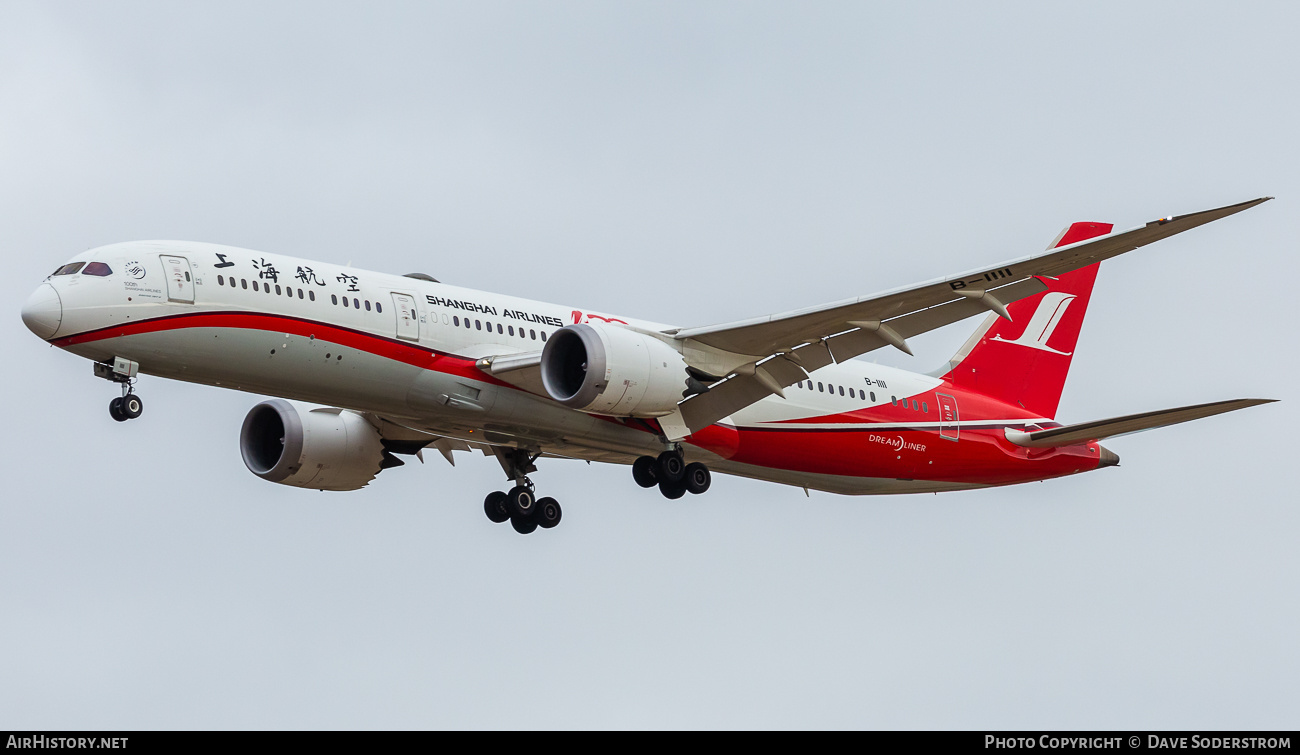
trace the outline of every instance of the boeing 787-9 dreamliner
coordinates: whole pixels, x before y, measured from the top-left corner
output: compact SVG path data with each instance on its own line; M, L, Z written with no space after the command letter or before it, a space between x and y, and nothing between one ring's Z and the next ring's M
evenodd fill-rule
M75 256L41 283L22 308L23 321L40 339L94 362L94 375L121 384L108 409L115 421L133 420L143 414L136 376L146 374L277 397L255 405L245 417L239 439L244 463L256 476L279 484L330 491L357 490L408 455L477 450L498 459L511 486L484 499L486 517L525 534L560 523L561 506L553 497L536 498L531 478L543 458L569 458L631 465L634 482L672 499L707 491L713 471L847 495L953 491L1042 480L1116 465L1119 457L1097 441L1265 403L1264 399L1236 399L1069 425L1054 421L1100 262L1262 203L1263 199L1164 219L1117 233L1106 223L1074 222L1046 251L880 294L718 325L685 327L457 287L423 274L393 275L213 244L176 241L142 241L106 245ZM925 375L854 359L879 348L910 350L907 338L983 313L987 316L945 368Z

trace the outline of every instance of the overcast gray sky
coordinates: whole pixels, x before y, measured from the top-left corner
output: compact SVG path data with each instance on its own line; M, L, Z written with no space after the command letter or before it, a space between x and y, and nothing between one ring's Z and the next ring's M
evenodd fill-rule
M0 2L0 237L6 424L0 531L0 728L484 727L1295 728L1300 725L1300 566L1297 562L1295 281L1300 7L1292 3L688 3ZM105 411L115 387L93 378L88 362L42 345L18 319L27 293L64 259L92 246L147 237L212 241L396 272L425 271L447 282L686 325L738 319L886 289L1038 251L1072 220L1129 225L1263 196L1279 200L1104 264L1059 414L1067 422L1234 397L1283 398L1282 403L1110 442L1123 466L1064 480L940 496L849 498L718 476L709 495L670 501L634 485L626 468L551 461L533 479L566 507L561 528L523 538L484 519L481 498L504 483L497 463L479 456L389 470L360 492L330 495L266 484L242 467L236 434L256 396L143 378L144 418L119 426ZM970 321L919 340L916 358L884 355L890 363L924 371L943 363L976 324Z

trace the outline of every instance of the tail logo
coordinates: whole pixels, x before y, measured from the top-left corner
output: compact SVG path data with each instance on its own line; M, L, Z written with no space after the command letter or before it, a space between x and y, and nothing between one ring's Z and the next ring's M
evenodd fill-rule
M1026 347L1061 355L1069 356L1073 353L1060 351L1048 346L1048 342L1072 301L1077 298L1075 294L1059 292L1048 292L1042 299L1021 336L1014 340L1006 340L996 334L992 340Z

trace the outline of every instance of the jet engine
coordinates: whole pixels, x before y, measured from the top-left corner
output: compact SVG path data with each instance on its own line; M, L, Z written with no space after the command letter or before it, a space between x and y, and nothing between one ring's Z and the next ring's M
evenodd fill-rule
M662 416L671 413L687 391L689 374L682 355L663 341L632 330L606 324L576 324L561 328L549 338L543 350L540 367L543 385L551 398L568 407L603 415L645 417Z
M285 485L322 490L344 491L360 489L369 483L383 468L394 465L384 448L379 432L358 413L341 409L311 406L274 398L252 408L243 422L240 438L241 455L248 469L260 478Z

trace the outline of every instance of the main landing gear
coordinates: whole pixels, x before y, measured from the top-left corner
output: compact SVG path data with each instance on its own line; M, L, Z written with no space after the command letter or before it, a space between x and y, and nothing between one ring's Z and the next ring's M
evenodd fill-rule
M509 521L517 533L529 534L540 528L549 529L558 525L562 517L562 512L559 502L550 497L536 498L533 484L526 475L537 470L533 463L539 454L533 454L523 449L494 448L495 453L507 476L517 484L507 492L497 491L488 494L484 501L484 511L489 520L497 524Z
M669 499L679 499L687 493L701 494L709 489L711 482L711 473L705 465L698 462L686 464L680 450L673 449L661 453L658 457L644 456L638 458L634 463L632 469L634 480L643 488L658 486L662 495Z
M111 363L95 363L94 372L96 376L120 384L122 388L122 396L111 400L109 406L109 414L115 421L122 422L140 417L143 411L143 401L133 392L139 365L132 361L116 357Z

